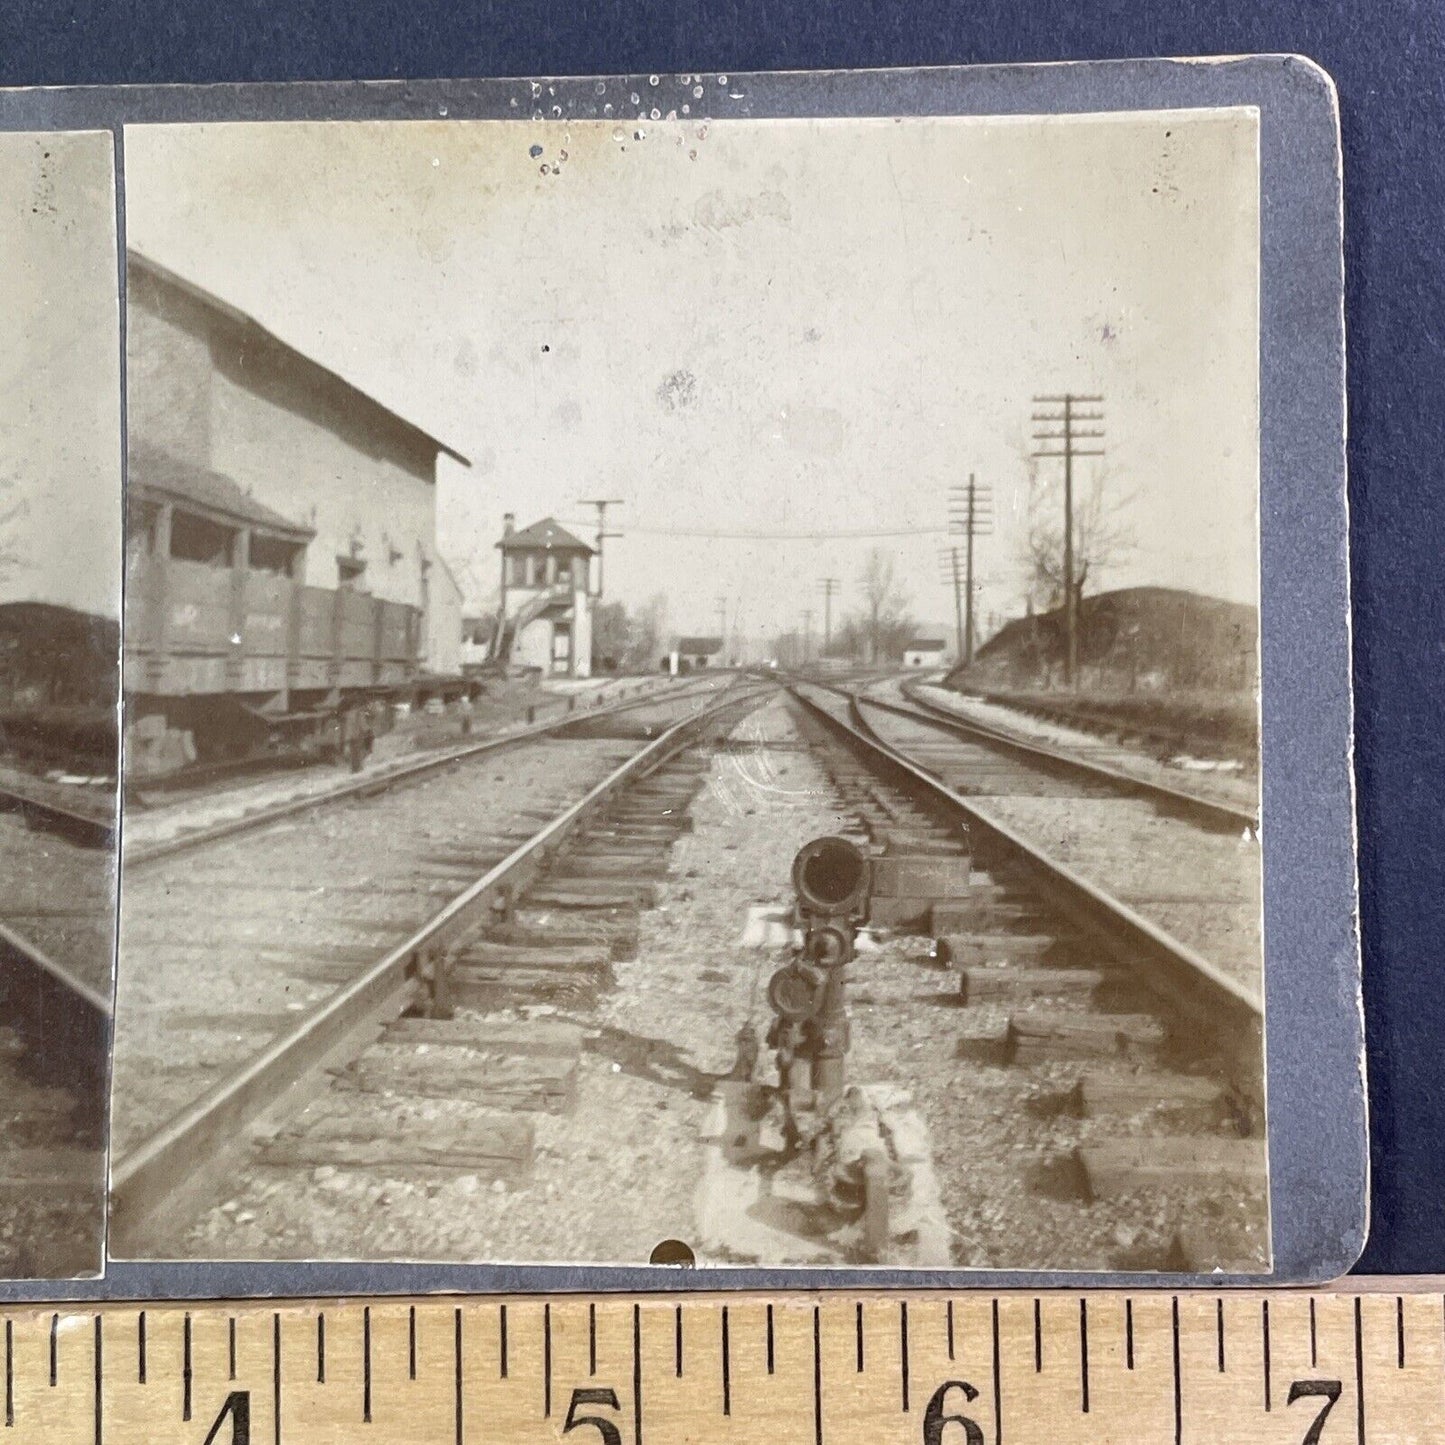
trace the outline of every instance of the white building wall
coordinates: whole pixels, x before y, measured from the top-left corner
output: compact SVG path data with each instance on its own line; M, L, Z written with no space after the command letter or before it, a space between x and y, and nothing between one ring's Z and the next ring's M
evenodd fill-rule
M331 589L339 583L338 555L364 561L363 589L382 599L422 608L425 602L424 574L434 578L442 567L436 545L435 447L397 418L273 342L259 342L206 303L132 267L128 312L131 436L187 461L228 475L259 502L292 521L317 531L306 552L304 582Z
M316 529L306 553L306 583L333 589L339 584L338 556L355 556L365 563L363 590L386 600L418 607L423 606L423 561L436 558L436 491L434 483L386 458L366 455L329 429L296 412L269 403L219 373L213 378L210 435L211 466L236 480L260 502L292 520ZM431 576L439 570L432 560Z
M429 672L446 676L460 675L462 662L462 590L445 562L438 558L428 574L428 608L426 620L426 667Z
M573 673L579 677L590 677L592 672L592 600L584 588L573 591Z

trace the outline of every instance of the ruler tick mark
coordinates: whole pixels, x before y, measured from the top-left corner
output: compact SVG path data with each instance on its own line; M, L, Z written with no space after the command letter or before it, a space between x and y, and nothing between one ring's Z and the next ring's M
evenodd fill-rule
M900 1345L901 1405L904 1413L909 1413L909 1360L908 1315L906 1301L900 1301L899 1325L900 1329Z
M366 1306L363 1310L363 1423L371 1423L372 1415L372 1374L371 1323L370 1308Z
M552 1346L550 1301L544 1304L543 1321L543 1345L544 1351L543 1374L544 1378L543 1391L543 1416L548 1419L551 1415L552 1399Z
M814 1433L815 1445L822 1445L823 1439L820 1307L815 1305L813 1311L813 1382L814 1404Z
M273 1315L273 1411L274 1445L280 1445L282 1437L281 1410L282 1369L281 1358L281 1315L276 1311Z
M5 1325L5 1424L7 1428L14 1426L14 1375L13 1352L13 1325L11 1320L7 1319Z
M414 1381L417 1377L417 1331L416 1308L413 1304L409 1310L408 1353L409 1379Z
M1179 1311L1178 1296L1172 1296L1171 1307L1173 1403L1174 1409L1174 1435L1175 1445L1182 1445L1182 1388L1180 1354ZM1220 1325L1221 1370L1222 1366L1222 1302L1221 1302Z
M1001 1356L999 1321L999 1301L995 1296L992 1301L992 1360L993 1394L995 1428L994 1435L995 1445L1003 1445L1002 1407Z
M773 1306L769 1303L766 1308L766 1368L769 1375L773 1374L775 1365L774 1352L774 1331Z
M953 1301L948 1300L946 1307L946 1328L947 1354L950 1361L955 1360L954 1306Z
M1089 1414L1089 1367L1088 1344L1087 1301L1081 1297L1079 1305L1080 1356L1081 1378L1081 1403L1082 1413Z
M499 1359L500 1377L504 1379L508 1377L508 1346L507 1323L507 1306L504 1304L499 1307Z
M464 1435L463 1366L463 1329L462 1310L457 1306L454 1311L454 1403L455 1437L456 1445L463 1445Z
M1405 1366L1405 1327L1403 1309L1403 1298L1397 1295L1396 1300L1397 1365L1402 1370Z
M1222 1373L1226 1370L1224 1315L1222 1297L1216 1300L1217 1361L1218 1372Z
M724 1416L730 1416L730 1359L729 1314L728 1307L723 1305L721 1313L721 1366Z
M1262 1323L1262 1362L1264 1407L1266 1414L1272 1411L1271 1391L1271 1369L1269 1303L1265 1299L1262 1303L1261 1319Z
M237 1326L235 1317L231 1315L228 1319L228 1381L235 1381L237 1372Z
M137 1323L137 1365L138 1383L144 1385L147 1381L146 1339L147 1318L146 1310L139 1311Z
M596 1304L592 1301L589 1305L589 1377L594 1377L596 1373L597 1356L596 1339Z
M193 1378L192 1355L192 1327L191 1316L188 1311L183 1318L182 1380L183 1384L182 1417L183 1421L189 1421L192 1417L192 1394Z
M49 1336L49 1386L56 1387L58 1380L58 1314L52 1314L50 1323Z
M317 1382L325 1384L325 1317L324 1312L318 1314L316 1325L317 1373Z
M860 1373L864 1371L865 1365L865 1354L863 1320L863 1307L861 1301L855 1305L855 1341L856 1371Z
M1126 1366L1128 1370L1134 1370L1134 1327L1133 1320L1132 1299L1125 1300L1126 1352Z
M93 1420L95 1445L103 1445L103 1318L98 1312L94 1317L94 1413Z
M1358 1445L1368 1445L1366 1431L1366 1415L1364 1389L1361 1302L1360 1296L1356 1296L1354 1302L1354 1334L1356 1390L1357 1436Z
M1317 1344L1316 1311L1315 1300L1312 1295L1309 1302L1309 1327L1310 1349L1310 1364L1312 1369L1317 1366Z
M633 1392L634 1414L634 1445L642 1445L643 1437L642 1370L641 1351L640 1306L635 1303L633 1307Z
M1042 1344L1041 1311L1040 1300L1036 1297L1033 1302L1034 1338L1034 1364L1036 1373L1042 1373Z

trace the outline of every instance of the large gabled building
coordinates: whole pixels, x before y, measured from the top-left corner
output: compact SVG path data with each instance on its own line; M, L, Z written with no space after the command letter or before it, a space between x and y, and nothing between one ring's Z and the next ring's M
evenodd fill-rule
M422 623L414 643L417 665L431 672L456 671L460 635L459 603L437 548L437 461L442 454L469 466L463 455L329 368L293 347L248 314L134 249L127 257L128 550L157 546L189 560L281 574L309 587L350 589L421 610Z

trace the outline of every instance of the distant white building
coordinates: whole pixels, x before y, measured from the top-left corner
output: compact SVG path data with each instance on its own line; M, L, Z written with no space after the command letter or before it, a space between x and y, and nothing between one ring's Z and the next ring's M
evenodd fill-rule
M669 671L674 674L722 665L723 641L722 637L690 636L680 638L669 655Z
M511 513L504 518L504 536L497 545L502 554L499 644L495 656L503 662L540 668L544 675L587 677L592 673L592 597L590 587L590 562L594 549L548 517L518 532Z
M916 638L909 641L905 646L903 656L903 665L907 668L923 669L940 667L945 664L947 647L946 643L936 639Z

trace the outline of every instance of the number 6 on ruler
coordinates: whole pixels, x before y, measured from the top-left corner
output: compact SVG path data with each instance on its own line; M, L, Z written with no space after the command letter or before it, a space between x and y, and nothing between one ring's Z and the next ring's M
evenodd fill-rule
M977 1389L965 1381L949 1380L939 1386L930 1399L925 1412L923 1427L924 1445L942 1445L945 1427L951 1424L962 1425L967 1445L984 1445L984 1437L981 1427L971 1418L961 1415L944 1415L947 1393L955 1388L963 1391L966 1401L972 1403L978 1396Z

